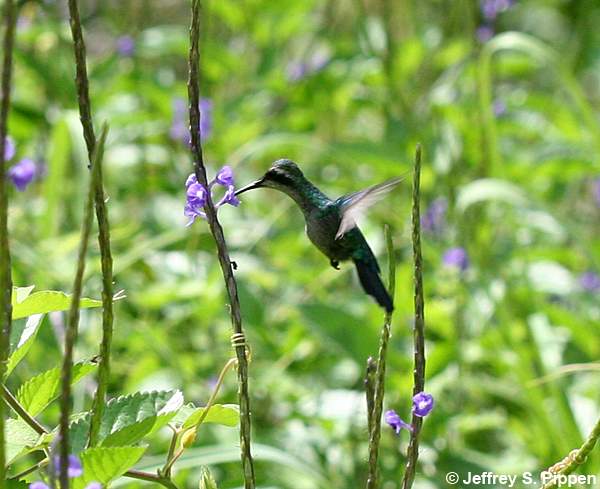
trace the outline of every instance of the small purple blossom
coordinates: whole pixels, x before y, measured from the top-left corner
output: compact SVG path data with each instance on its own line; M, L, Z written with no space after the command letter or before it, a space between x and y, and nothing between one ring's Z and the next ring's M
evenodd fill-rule
M481 11L484 18L489 21L494 21L498 15L500 13L509 9L513 4L515 0L481 0L480 5Z
M493 106L493 110L495 117L499 117L505 114L507 110L506 104L501 100L498 99L494 101Z
M4 155L5 161L7 161L11 160L14 156L16 152L16 148L13 140L10 136L6 136L5 141L5 146Z
M597 206L600 208L600 176L593 181L592 186L592 193Z
M186 180L185 184L186 188L186 203L184 209L184 215L190 219L186 226L191 225L198 216L206 219L206 214L203 210L210 193L212 199L212 189L216 183L227 188L225 194L215 205L215 210L223 205L228 204L236 207L240 205L240 201L235 194L234 179L234 173L230 166L226 165L220 169L215 178L208 185L208 189L198 182L195 174L190 174Z
M207 98L201 98L199 102L200 118L200 133L204 141L211 135L212 131L212 123L213 119L212 116L213 104L211 100Z
M393 410L387 410L384 417L386 423L395 430L396 434L399 434L403 428L408 430L412 432L413 430L413 426L407 423L401 419L397 413Z
M479 26L476 31L476 36L479 41L479 42L484 43L488 41L493 37L495 32L493 27L490 25L485 24L480 26Z
M133 38L129 35L125 35L117 38L117 51L121 57L130 57L134 55L135 51L135 42Z
M579 281L581 288L587 291L592 292L596 292L600 291L600 276L596 273L590 270L580 274Z
M289 82L296 82L310 75L321 71L328 63L330 59L329 55L322 51L313 53L307 60L294 60L288 63L286 70L286 77Z
M469 260L468 255L465 249L460 247L454 247L456 248L451 248L444 253L442 260L444 265L457 268L462 271L465 271L469 266Z
M440 196L432 201L421 220L421 225L424 231L433 234L440 234L443 230L445 226L445 217L448 206L447 200Z
M29 489L50 489L48 485L41 481L37 481L35 482L34 482L29 485Z
M432 395L424 392L418 392L413 398L413 406L412 411L416 416L420 417L424 417L428 415L434 407L434 399Z
M234 185L234 177L232 168L228 165L224 165L219 171L216 176L214 182L220 185L228 187Z
M37 170L36 164L30 158L23 158L20 162L13 166L8 171L8 175L17 189L22 192L26 189L26 188L36 176Z

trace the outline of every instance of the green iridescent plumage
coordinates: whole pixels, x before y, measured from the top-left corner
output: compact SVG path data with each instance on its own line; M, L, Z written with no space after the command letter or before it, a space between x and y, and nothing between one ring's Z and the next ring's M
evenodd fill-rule
M364 236L355 223L357 216L399 183L400 179L391 180L364 190L343 196L336 200L332 200L306 179L296 164L289 160L277 160L261 179L238 190L236 195L255 188L272 188L283 192L292 198L298 205L305 217L307 235L314 245L329 258L332 266L337 269L340 261L352 260L355 264L360 281L366 293L374 297L377 302L388 311L393 310L393 302L381 280L378 263Z

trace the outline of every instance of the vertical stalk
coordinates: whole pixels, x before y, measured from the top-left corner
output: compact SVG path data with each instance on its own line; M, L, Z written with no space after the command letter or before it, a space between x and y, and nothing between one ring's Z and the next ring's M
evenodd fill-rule
M414 168L412 214L412 230L414 273L414 307L415 311L414 326L414 380L413 395L423 391L424 387L426 362L425 355L424 324L424 298L422 272L422 261L420 227L420 181L421 159L421 148L420 143L416 148ZM411 434L410 441L407 452L407 464L402 483L402 489L411 489L414 480L418 458L419 436L422 424L422 418L417 416L413 412L412 419L413 430Z
M192 0L192 17L190 29L189 71L188 88L190 119L191 147L194 165L194 170L197 180L207 187L207 176L203 158L200 129L199 90L199 81L200 77L199 66L200 6L200 0ZM238 391L240 410L240 445L245 489L255 489L255 478L251 450L251 430L250 409L248 385L248 362L246 352L246 346L244 341L236 341L235 350L238 363ZM210 229L216 243L218 258L223 275L229 299L233 334L244 339L240 306L237 287L223 231L217 217L216 211L209 192L205 209Z
M7 359L9 354L12 313L11 297L12 293L11 259L8 236L8 206L5 153L6 139L8 131L8 116L10 105L13 48L14 42L15 20L16 14L13 0L5 0L3 17L4 23L3 56L1 89L0 122L0 325L1 329L0 340L0 380L4 386ZM6 458L5 445L5 404L0 401L0 489L5 487L6 474L5 467Z
M386 358L388 345L391 334L391 325L393 312L386 312L380 339L380 345L376 364L374 396L372 412L369 417L369 421L371 428L369 431L369 463L368 470L367 489L375 489L378 485L378 456L381 431L381 420L385 387ZM385 225L384 231L388 255L389 271L389 283L388 287L390 295L393 299L395 292L395 276L396 264L392 238L389 226Z
M95 209L99 230L98 238L101 258L102 280L103 285L102 292L102 326L103 330L98 371L98 383L92 406L92 414L89 437L88 446L93 446L97 443L98 433L103 412L110 372L110 350L112 341L114 316L113 311L113 264L110 243L110 232L107 208L105 204L103 184L102 168L98 168L99 173L94 190ZM74 54L76 66L76 84L80 117L87 149L90 167L91 166L96 143L93 125L86 62L86 51L78 7L77 0L69 0L70 23L73 41Z
M371 434L373 425L373 417L375 397L375 384L376 362L370 355L367 360L367 363L364 382L365 386L367 407L368 433Z
M79 245L77 267L73 285L73 291L68 316L64 347L64 357L61 372L61 393L60 408L61 412L59 430L59 451L60 455L59 480L61 489L69 489L69 484L68 472L69 438L68 432L71 403L72 360L74 345L76 341L79 318L79 309L85 265L85 259L93 217L93 204L94 192L101 173L101 168L104 145L109 127L104 125L93 159L89 188L85 205Z

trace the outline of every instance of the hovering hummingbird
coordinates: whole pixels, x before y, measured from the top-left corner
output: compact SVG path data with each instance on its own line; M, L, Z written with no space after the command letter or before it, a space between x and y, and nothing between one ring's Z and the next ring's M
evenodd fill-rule
M360 282L365 292L375 298L378 304L388 312L393 311L393 301L381 280L380 269L374 254L356 223L357 217L396 186L402 178L396 178L354 193L345 195L335 200L330 199L307 179L295 163L287 159L280 159L275 162L262 178L236 191L235 195L257 188L270 188L278 190L290 196L302 210L305 218L307 235L313 244L330 259L330 265L339 271L339 262L351 259L355 264Z

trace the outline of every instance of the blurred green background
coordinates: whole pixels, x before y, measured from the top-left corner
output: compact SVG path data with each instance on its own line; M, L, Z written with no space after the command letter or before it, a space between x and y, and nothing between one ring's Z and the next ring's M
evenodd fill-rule
M385 0L213 0L203 2L201 57L205 159L211 175L226 163L234 168L238 186L259 177L277 157L293 158L313 182L333 198L404 173L406 182L360 224L386 271L382 225L392 226L398 264L396 306L388 365L386 406L408 418L412 385L412 250L410 240L410 170L417 141L425 148L422 178L427 340L427 391L435 395L437 406L425 421L416 488L443 488L446 472L535 473L550 466L580 445L600 413L600 38L600 6L596 0L451 1ZM203 220L186 229L184 183L192 167L186 140L185 110L189 8L187 1L90 0L81 2L95 122L111 124L104 166L118 291L123 288L128 298L117 303L111 396L143 389L180 388L188 400L205 403L217 373L231 355L228 309L213 241ZM376 354L383 314L362 292L350 263L335 271L304 235L303 217L287 197L267 189L243 195L241 207L223 207L219 214L237 270L245 326L252 353L250 386L258 483L262 489L361 488L366 475L366 418L362 377L367 356ZM65 2L21 2L16 44L13 101L9 128L18 152L11 163L32 157L41 172L26 191L10 193L10 221L15 285L70 291L87 177L86 158L76 104L72 47ZM175 479L181 487L196 488L201 464L210 464L221 489L241 486L237 429L203 426L195 446L186 453ZM11 389L32 375L59 364L63 316L46 318L37 343L11 379ZM400 488L408 436L383 427L381 453L383 489ZM100 332L99 311L83 311L76 358L96 355ZM100 297L99 254L95 240L89 255L85 296ZM140 467L150 467L169 447L167 430L156 435ZM77 385L75 410L88 408L93 384ZM220 402L236 402L236 381L229 375ZM600 474L600 457L596 451L579 472ZM457 263L446 252L455 247L465 248L469 260ZM56 406L41 421L56 424ZM125 488L142 487L142 482L123 480Z

